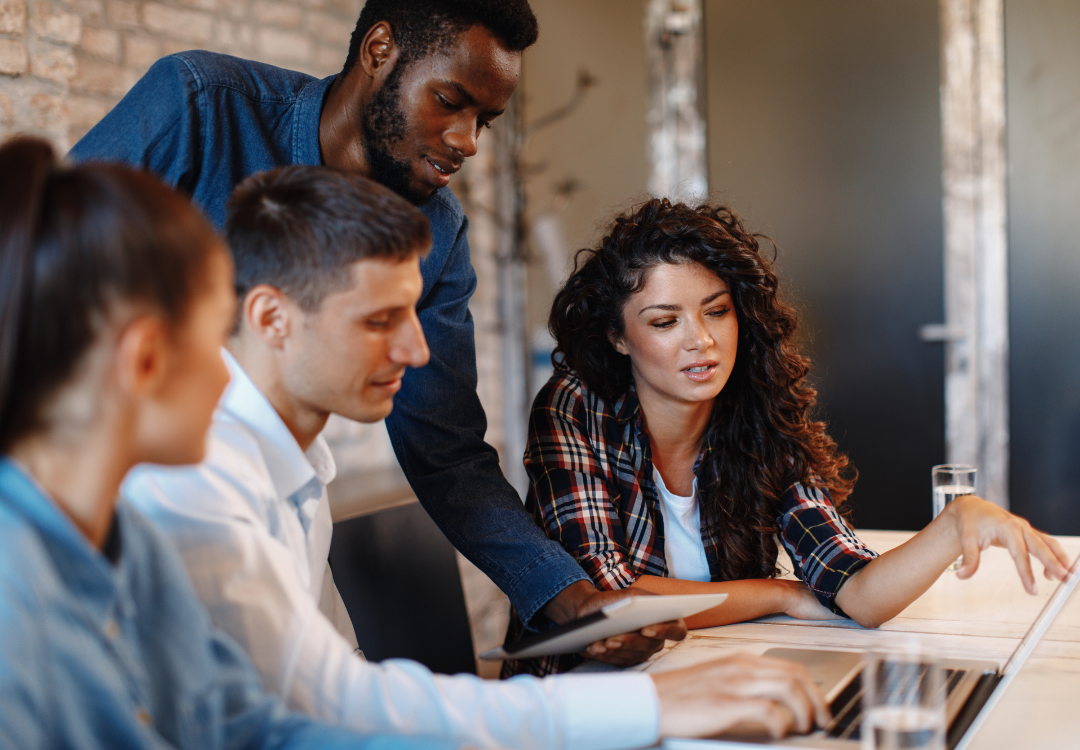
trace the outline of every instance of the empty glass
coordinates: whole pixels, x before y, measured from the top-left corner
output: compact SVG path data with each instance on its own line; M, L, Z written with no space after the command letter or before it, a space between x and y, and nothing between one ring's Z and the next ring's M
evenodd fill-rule
M947 504L959 496L975 494L975 486L977 470L974 466L959 464L945 464L932 467L932 490L933 514L935 518L943 511ZM958 559L949 566L948 570L957 570L962 560Z

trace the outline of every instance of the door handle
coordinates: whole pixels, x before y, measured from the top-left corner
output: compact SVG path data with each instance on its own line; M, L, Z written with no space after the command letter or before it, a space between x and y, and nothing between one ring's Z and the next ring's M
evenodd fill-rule
M959 341L965 338L964 330L959 326L951 326L947 324L928 324L923 326L919 330L919 336L922 341L927 342L942 342L946 343Z

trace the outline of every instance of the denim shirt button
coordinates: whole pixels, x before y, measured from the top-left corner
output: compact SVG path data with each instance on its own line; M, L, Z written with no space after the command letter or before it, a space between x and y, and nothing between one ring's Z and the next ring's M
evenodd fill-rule
M152 726L153 722L152 718L146 709L139 707L136 712L136 720L141 724L148 727Z
M120 634L120 629L115 619L110 619L106 624L104 630L106 637L111 640L115 640Z

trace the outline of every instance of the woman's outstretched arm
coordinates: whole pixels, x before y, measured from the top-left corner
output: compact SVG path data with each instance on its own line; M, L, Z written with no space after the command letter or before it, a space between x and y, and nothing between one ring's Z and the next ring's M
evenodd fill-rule
M728 593L728 598L719 606L685 619L688 629L720 626L774 614L785 614L800 619L827 620L841 618L820 603L806 585L800 581L777 579L751 579L723 582L701 582L646 575L642 575L630 587L658 594L689 594Z
M1025 588L1031 595L1037 592L1030 556L1034 556L1044 565L1046 578L1061 580L1067 575L1069 559L1061 545L1050 536L1035 530L1027 521L973 495L958 498L926 527L907 542L871 561L846 581L835 597L837 605L863 627L876 627L893 618L928 589L951 563L962 555L963 563L956 575L963 580L977 571L981 551L991 546L1003 547L1009 550Z

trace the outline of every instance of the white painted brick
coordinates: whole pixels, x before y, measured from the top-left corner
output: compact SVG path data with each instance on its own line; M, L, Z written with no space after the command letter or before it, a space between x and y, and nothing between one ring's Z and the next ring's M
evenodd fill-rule
M347 23L343 22L340 17L329 13L319 12L310 12L308 16L308 30L314 37L318 45L332 45L342 50L343 60L348 48L355 22Z
M258 52L266 57L284 62L305 62L311 57L312 47L311 40L306 36L300 33L269 28L262 28L257 33Z
M74 77L76 70L76 62L72 51L67 48L60 49L52 48L35 50L31 56L31 71L35 76L59 83L66 83Z
M27 73L29 68L28 50L25 42L16 40L0 39L0 74L11 75L17 75Z
M301 25L303 18L303 13L302 9L292 4L273 2L266 0L256 0L252 6L252 12L254 17L259 23L277 26L288 29L298 29Z
M254 29L251 25L243 24L235 26L235 33L234 40L237 45L242 48L249 48L253 47L255 38L255 33Z
M235 28L233 24L226 20L217 20L215 27L214 40L218 48L224 50L235 49L236 45L235 38Z
M182 40L166 39L161 40L161 50L162 56L165 56L184 51L190 50L194 47L190 42Z
M316 51L316 55L315 64L320 75L324 77L330 75L335 74L340 72L343 66L347 52L347 48L339 49L318 45Z
M15 118L15 114L14 103L10 96L4 94L0 94L0 125L10 126L14 124Z
M67 118L66 108L63 99L59 96L44 94L38 94L30 97L29 108L32 126L37 129L48 130L62 129L66 126Z
M150 36L131 34L124 38L124 52L123 59L126 64L144 71L148 69L156 60L162 56L160 42Z
M210 12L216 12L219 8L219 0L178 0L179 4L189 7Z
M120 35L117 31L109 29L84 28L80 48L85 52L96 57L115 62L120 61L121 49Z
M80 61L78 74L71 82L72 89L78 92L114 96L121 96L133 85L136 79L132 72L124 66L109 62L84 59Z
M189 42L204 43L208 42L212 36L213 17L205 12L176 8L156 3L146 3L143 7L143 21L146 28L170 38Z
M30 21L30 26L33 32L42 38L52 41L74 44L79 42L82 26L82 21L77 15L56 9L44 0L39 0L33 4L33 11Z
M85 22L87 21L100 24L105 15L105 9L103 0L68 0L68 4L73 12L77 15Z
M66 114L69 127L79 129L84 133L104 117L112 107L114 103L111 99L97 96L68 96L66 103Z
M0 33L21 34L25 33L27 14L27 7L24 0L0 0Z
M109 0L107 8L107 16L112 25L118 28L137 28L139 25L139 9L138 4L124 0Z

